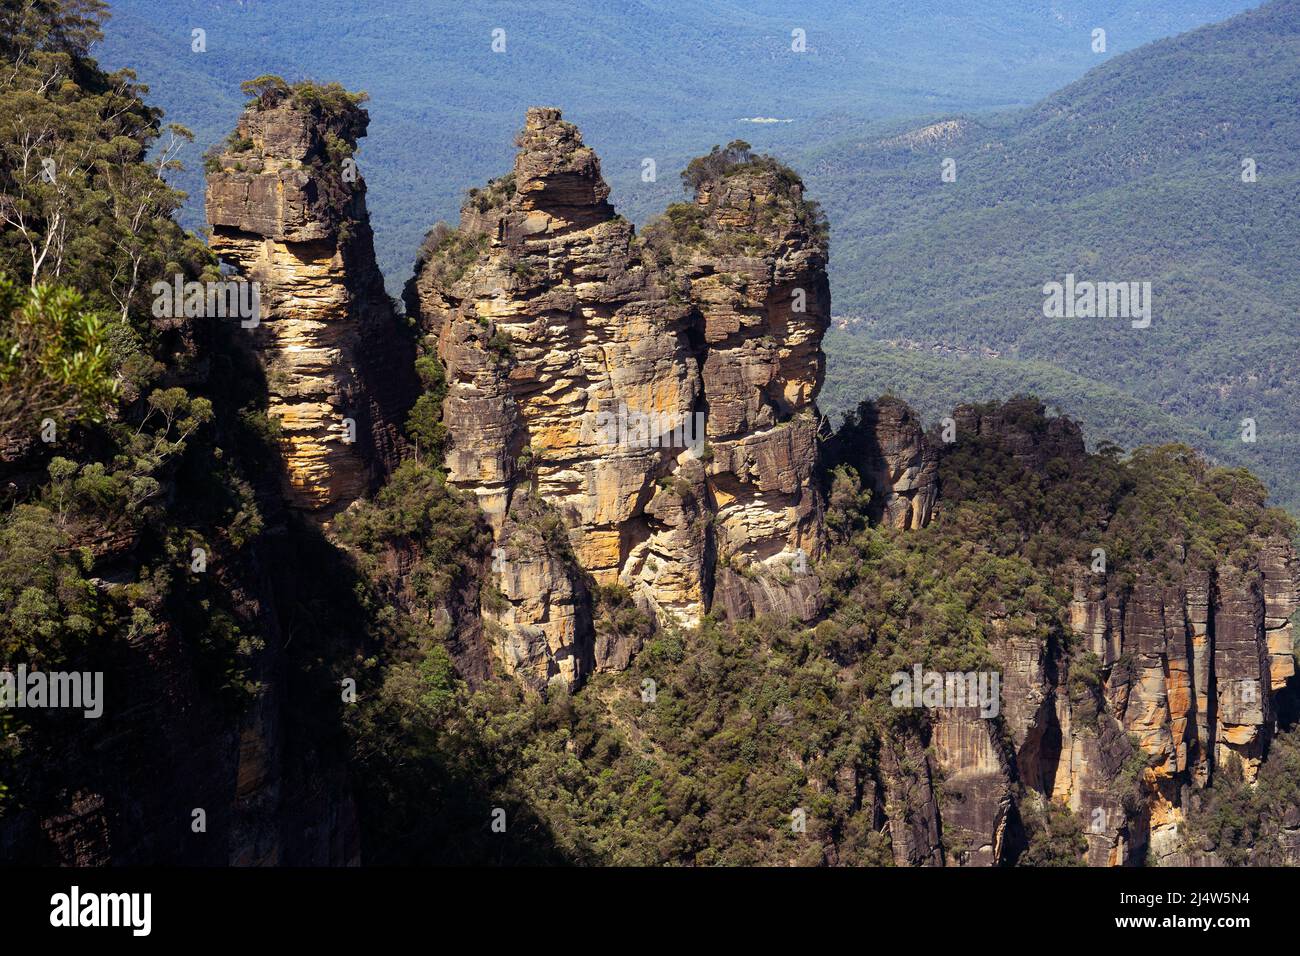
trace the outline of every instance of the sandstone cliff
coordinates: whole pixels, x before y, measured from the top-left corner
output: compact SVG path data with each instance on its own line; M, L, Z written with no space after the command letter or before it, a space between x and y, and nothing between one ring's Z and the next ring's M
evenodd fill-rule
M1263 488L1245 473L1210 469L1187 449L1089 456L1078 427L1030 400L958 408L945 438L892 398L862 405L826 443L817 411L829 301L825 223L792 171L736 142L692 163L684 175L692 193L639 234L611 208L597 157L555 109L529 110L513 171L469 195L458 228L431 231L405 297L422 335L418 361L381 288L354 150L368 117L341 89L266 85L214 163L207 200L215 250L263 290L257 327L239 331L265 381L236 380L229 341L210 323L175 320L188 354L165 378L216 400L213 429L196 434L183 464L157 470L160 506L144 520L68 512L55 484L42 505L57 531L58 591L93 594L101 632L79 664L112 674L113 697L102 725L53 717L18 764L23 801L0 824L0 857L56 863L348 864L361 860L363 832L385 860L484 859L482 811L508 804L550 859L586 860L598 845L612 862L794 862L998 865L1055 857L1098 865L1241 862L1255 849L1193 841L1188 831L1201 804L1294 767L1268 759L1295 737L1278 734L1297 705L1293 621L1300 598L1300 567L1285 523L1268 516ZM998 672L997 714L950 703L902 711L882 689L893 668L941 661ZM1290 791L1267 810L1268 861L1300 863L1300 812ZM264 461L246 414L264 390L282 429L279 460ZM561 693L544 702L493 676L494 666L529 689L575 688L596 671L620 671L574 700ZM1077 844L1041 838L1053 817L1079 827ZM209 570L185 572L188 548L211 543ZM654 623L683 628L638 657ZM794 794L804 830L784 826Z
M808 619L816 612L816 581L806 570L819 549L820 500L812 479L817 460L815 397L823 378L821 339L829 316L825 239L794 175L774 163L741 156L701 182L692 203L676 207L643 238L611 208L597 158L556 109L530 109L513 172L470 194L457 231L433 231L406 300L445 371L446 462L452 483L475 494L498 536L497 586L507 601L504 610L490 612L497 653L509 671L538 687L555 678L571 685L636 649L593 644L588 583L622 586L661 620L692 626L715 603L732 616L764 611ZM541 525L558 520L565 535L547 535Z
M861 475L872 495L870 510L871 518L889 527L906 530L923 527L930 521L937 492L938 448L924 434L919 416L903 402L886 395L877 401L864 403L850 414L827 444L828 465L848 465Z
M213 251L260 288L260 323L248 331L266 373L270 417L279 421L290 505L325 520L373 487L398 461L403 443L401 422L414 397L413 347L398 322L376 266L364 184L352 154L368 123L368 114L344 92L321 87L313 96L279 86L264 91L245 111L209 174L206 202Z
M1187 849L1184 823L1189 802L1233 761L1253 780L1277 726L1279 695L1294 694L1293 617L1300 602L1300 566L1289 540L1261 522L1259 531L1233 535L1234 548L1211 553L1197 537L1170 521L1167 540L1153 541L1147 554L1110 554L1102 565L1090 547L1054 572L1069 600L1064 630L1043 619L1032 634L1012 634L994 617L987 645L1002 676L1001 717L987 721L971 708L938 708L930 714L926 763L944 780L943 795L907 801L909 817L891 816L897 862L939 862L938 840L899 839L899 829L942 832L944 846L962 848L945 861L983 865L1010 862L1022 848L1021 810L1050 800L1069 807L1083 825L1090 865L1206 862ZM1041 405L1024 401L955 410L956 441L923 434L911 410L888 398L855 411L829 448L830 461L848 462L873 481L872 513L893 529L914 529L946 506L938 462L975 445L982 461L1000 454L1008 488L1032 487L1050 495L1051 478L1087 469L1079 426L1065 419L1044 417ZM1100 525L1120 525L1148 505L1103 506ZM891 780L890 788L914 791L919 784L915 776ZM1166 520L1146 513L1148 524Z

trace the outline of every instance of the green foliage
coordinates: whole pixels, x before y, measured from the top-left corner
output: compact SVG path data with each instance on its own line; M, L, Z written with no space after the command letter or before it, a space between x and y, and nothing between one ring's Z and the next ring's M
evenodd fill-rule
M599 638L641 647L653 635L655 624L652 617L637 606L631 592L622 584L597 584L593 589L592 597L595 610L595 628Z
M43 506L21 505L0 524L0 658L8 662L26 661L37 667L60 663L92 637L104 622L98 593L86 579L87 561L72 545L67 534L61 530L55 514Z
M19 290L7 276L0 272L0 447L18 442L23 435L34 440L41 418L49 415L66 422L102 419L118 389L110 340L112 320L88 309L84 298L72 289L39 284L28 290Z
M338 243L344 244L357 235L357 222L352 218L353 187L342 176L344 163L355 154L357 140L366 134L370 116L362 105L369 99L365 92L350 92L336 82L321 84L306 80L290 84L277 75L266 74L241 84L241 89L252 97L244 108L258 112L286 107L306 114L321 144L319 148L313 147L302 159L303 164L314 172L315 194L313 202L320 217L334 224ZM244 132L246 125L242 122L219 147L209 148L204 155L204 167L209 176L231 171L241 173L247 170L246 155L255 144Z
M271 109L287 102L293 107L328 115L340 129L353 129L358 122L364 130L364 111L359 108L370 99L366 91L352 92L336 82L321 84L306 79L290 84L278 75L264 74L254 79L242 82L239 89L251 98L245 106L260 110Z
M619 0L553 8L539 21L530 0L498 0L502 26L525 22L537 41L510 45L511 71L484 69L463 39L479 27L473 5L447 6L436 31L417 28L428 18L425 0L389 0L382 21L347 0L323 0L316 16L287 17L273 4L216 5L210 9L209 35L258 37L256 49L225 48L230 55L177 55L175 39L157 27L174 14L174 0L133 0L117 5L98 54L105 63L134 65L153 87L158 103L196 129L200 149L223 138L246 98L238 84L261 71L295 80L310 75L342 77L373 95L369 107L379 127L367 150L366 169L380 263L395 292L430 221L456 215L467 186L484 182L509 160L509 140L526 107L546 99L587 131L619 209L640 225L675 198L678 171L706 145L737 135L809 172L800 157L808 147L858 134L865 120L1025 104L1080 76L1100 60L1074 28L1013 0L945 11L949 27L932 30L933 10L895 2L884 20L852 4L824 6L806 56L790 54L789 10L777 4L677 6L651 30ZM1125 49L1252 6L1253 0L1195 0L1156 7L1138 0L1121 0L1113 16L1127 25L1109 36L1112 50ZM194 229L203 224L203 180L197 168L176 180L190 195L183 222ZM641 181L641 162L650 141L659 160L658 183ZM790 123L736 122L759 110ZM952 43L945 38L977 35L980 42Z
M253 98L247 105L251 107L255 105L262 106L272 105L291 96L292 91L288 83L281 76L270 74L263 74L251 80L247 80L240 83L240 89L244 94Z
M433 227L426 236L417 258L417 268L427 263L425 274L433 285L444 288L453 284L461 278L487 247L488 237L483 234L466 233L452 228L441 222Z
M669 206L662 215L647 225L642 234L642 239L652 247L662 251L661 260L665 265L672 260L668 249L676 247L701 248L706 246L708 239L706 228L708 219L707 209L695 202L685 203L675 203Z
M439 814L427 815L418 833L439 832L438 858L465 859L489 851L494 838L515 858L529 844L567 861L633 865L675 862L701 864L819 863L834 832L841 862L876 864L888 861L884 838L854 813L855 794L824 789L840 773L870 773L866 719L804 636L771 626L748 625L734 630L710 623L696 633L662 633L644 650L632 672L599 677L579 694L523 697L507 684L492 684L473 694L460 688L457 708L422 725L437 735L422 757L436 754L447 777L493 785L484 798L538 821L518 836L485 834L482 824L450 833L440 817L445 796L443 786L434 791ZM809 834L791 832L790 809L802 805L808 809ZM653 704L641 700L641 681L654 679L659 690ZM414 795L395 801L403 808Z
M765 249L784 232L797 227L809 233L813 241L824 246L829 241L829 226L819 204L804 198L802 181L794 171L774 157L752 153L748 143L737 139L724 148L715 145L708 155L693 159L681 176L684 187L696 193L696 202L671 204L661 216L649 221L642 233L643 242L659 262L666 265L674 260L678 251L702 250L717 255L749 255ZM755 189L767 193L763 206L756 211L754 231L741 228L709 228L710 212L722 202L720 196L728 180L743 176L755 183ZM723 276L723 284L734 285L739 277Z
M712 148L709 154L693 159L682 172L680 176L683 188L692 195L702 188L713 184L723 177L736 171L738 167L752 163L754 159L750 144L742 140L733 140L725 148L717 145Z
M381 657L375 674L383 689L373 725L359 724L357 741L375 792L366 825L383 833L384 861L472 860L503 851L508 858L631 865L822 863L889 865L893 852L878 809L858 802L869 781L919 802L905 813L920 813L936 768L924 751L930 724L926 712L890 706L892 675L920 664L929 671L993 670L999 641L1038 642L1046 655L1069 653L1066 694L1081 726L1101 715L1102 662L1069 642L1073 571L1095 541L1119 555L1142 555L1144 574L1173 572L1185 546L1189 562L1201 547L1225 549L1239 536L1285 532L1285 521L1262 507L1259 487L1242 476L1210 468L1183 448L1153 449L1124 461L1111 451L1030 469L991 437L961 434L940 460L941 508L929 526L904 532L873 525L862 474L842 463L829 474L831 546L817 564L827 614L811 629L767 619L725 623L709 618L697 629L653 628L621 585L593 587L595 639L644 644L627 672L595 675L579 693L527 694L508 681L489 681L476 689L418 677L421 654ZM1079 821L1063 806L1037 807L1031 791L1021 800L1028 843L1018 862L1027 865L1082 865L1086 845ZM525 494L512 506L511 548L569 554L567 531L552 508ZM528 820L528 828L492 845L455 788ZM1013 428L1042 436L1052 427L1036 401L1021 399L982 410ZM434 474L423 470L398 480L395 501L445 500ZM1148 758L1136 747L1115 783L1130 802ZM480 573L479 600L501 611L503 600ZM487 537L477 549L457 535L455 550L486 562ZM384 554L373 542L402 540L391 531L359 539L367 553ZM451 647L451 635L440 629L418 647ZM790 812L805 809L808 833L791 832ZM423 795L433 793L437 820L419 816ZM371 505L353 509L368 528ZM426 600L447 601L445 584ZM353 511L339 520L353 535ZM453 577L473 572L463 559Z
M195 650L216 686L240 699L257 690L250 665L262 651L252 594L238 592L265 568L273 537L295 560L284 609L292 720L315 720L328 730L339 676L358 675L361 701L342 715L370 860L375 862L838 863L876 865L893 861L877 793L886 774L918 783L926 772L926 715L888 706L890 673L917 664L948 670L988 668L994 640L1066 642L1067 567L1088 544L1103 543L1123 563L1177 573L1179 547L1196 563L1288 524L1262 508L1263 487L1243 472L1208 467L1183 447L1159 448L1122 460L1112 452L1029 471L1002 449L967 436L943 456L943 511L929 528L905 534L871 525L865 477L843 466L830 477L832 544L817 569L826 589L827 616L813 629L768 619L656 630L621 585L594 586L596 638L646 643L629 672L597 675L581 692L536 694L484 677L471 687L457 677L455 662L482 638L474 629L493 537L472 498L454 490L438 468L446 379L428 342L417 365L424 391L407 425L428 456L402 465L380 493L337 516L334 531L346 552L290 523L281 536L264 535L256 497L274 483L273 430L257 385L218 342L195 346L203 359L221 358L223 374L199 377L139 323L139 299L119 276L204 267L160 218L152 232L123 229L122 208L97 196L101 185L127 196L147 182L142 150L156 138L158 115L136 100L124 112L137 123L104 164L78 167L53 191L23 179L11 211L28 225L4 237L5 263L19 262L49 236L57 258L63 222L83 223L90 241L57 260L89 298L87 307L118 305L126 321L104 328L104 349L122 375L121 403L82 445L61 446L43 481L0 519L0 606L5 658L75 659L88 646L135 649L171 636ZM322 164L341 163L364 124L363 98L334 85L290 84L268 73L244 90L264 109L293 97L330 123ZM687 178L762 174L778 184L777 206L760 212L758 230L793 222L821 236L824 222L787 168L734 141ZM67 142L99 155L105 92L66 83L14 104L18 114L49 119ZM7 31L0 51L22 45L26 65L82 55L98 28L71 15L37 34ZM1022 863L1077 863L1083 844L1078 822L1059 807L1027 821L1031 841ZM567 530L553 507L520 492L515 546L573 556ZM454 282L473 264L488 239L443 228L430 233L424 252L439 280ZM696 242L699 208L670 208L665 229L673 243ZM1077 653L1071 657L1071 696L1095 694L1099 662ZM1231 846L1240 816L1255 835L1268 829L1233 803L1213 839ZM1275 805L1294 800L1295 773L1280 746ZM212 547L214 572L202 580L184 570L191 546ZM1022 403L1008 417L1030 431L1044 427L1041 411ZM510 195L504 179L470 200L487 211ZM486 831L483 809L507 808L508 836ZM808 834L793 833L788 822L795 807L808 811ZM740 231L727 241L741 251L762 238ZM146 220L175 199L159 191ZM74 72L103 85L90 63ZM534 469L538 453L528 448L520 467ZM652 702L641 697L648 680L658 689ZM17 276L36 279L44 261Z
M249 488L206 448L197 455L189 445L193 434L213 420L212 403L178 388L153 390L133 424L114 422L97 435L97 444L110 451L108 459L97 459L70 441L48 463L49 482L36 489L34 502L20 503L0 519L0 659L43 667L118 671L125 659L171 634L181 636L197 677L214 692L213 698L238 706L257 690L248 672L262 642L231 600L229 575L241 549L260 532L260 519ZM0 757L5 778L37 782L49 776L38 764L53 759L46 751L67 732L56 717L25 714L13 718ZM214 566L204 575L184 574L194 546L203 545ZM40 794L19 786L9 794L10 802L30 805ZM122 716L105 717L108 733L122 733Z
M449 487L441 473L425 463L405 461L373 501L361 501L338 518L336 534L356 562L355 590L364 616L359 624L374 652L361 661L356 639L349 639L340 658L341 674L361 674L360 703L348 711L346 723L372 859L388 862L485 859L481 823L486 787L495 778L496 754L482 738L482 729L465 709L468 690L456 674L452 659L452 620L473 604L475 578L490 558L491 534L474 500Z
M1083 727L1095 734L1099 728L1099 716L1102 710L1102 692L1103 678L1101 661L1094 652L1086 651L1076 656L1071 662L1066 688L1071 708L1071 712Z
M1248 467L1264 479L1279 502L1299 514L1300 368L1294 317L1300 310L1300 231L1290 227L1300 216L1300 120L1281 104L1300 96L1294 4L1273 3L1231 20L1116 57L1038 104L1014 113L965 120L954 138L905 146L883 128L863 131L799 160L818 196L826 197L837 237L831 277L837 314L855 319L829 349L828 396L836 414L864 395L893 390L935 420L959 403L1031 390L1089 426L1090 436L1123 444L1185 442L1226 464ZM1049 320L1042 317L1043 283L1062 280L1070 272L1080 280L1150 281L1153 307L1151 327L1134 330L1126 318ZM956 161L957 181L943 182L939 166L946 157ZM1241 181L1245 156L1259 164L1258 182ZM1242 441L1242 422L1256 420L1259 439Z
M371 579L376 579L385 555L397 548L413 548L418 556L408 574L408 596L420 619L429 624L445 607L454 588L484 556L490 539L477 511L461 494L449 487L440 471L422 462L404 461L373 501L362 501L339 517L337 524L338 540L358 552L358 563Z
M114 428L120 444L119 452L111 462L94 461L81 465L60 457L53 458L49 467L51 481L45 491L46 497L58 516L61 526L83 522L87 527L107 528L143 518L146 507L153 509L162 487L158 476L168 460L184 452L187 440L195 430L212 419L212 403L204 398L192 398L183 388L154 390L148 397L146 413L135 430L120 426Z
M447 438L447 430L442 420L442 405L447 389L444 368L433 353L433 345L426 343L421 346L422 352L415 365L423 390L409 413L406 425L408 435L417 443L417 454L429 456L433 463L439 463Z
M171 218L182 197L163 180L179 170L175 155L189 136L180 126L165 128L128 71L107 75L85 56L104 12L102 3L46 1L4 5L0 61L0 218L5 219L0 248L0 439L0 659L153 678L159 655L173 663L195 706L238 709L259 689L253 672L262 647L260 610L247 589L260 573L249 552L261 545L262 518L248 473L275 475L265 467L264 388L245 351L232 346L230 329L197 325L181 330L153 323L148 292L154 280L214 275L215 260L199 240L183 235ZM61 777L51 770L70 748L113 750L120 739L144 750L162 728L139 728L142 708L114 709L87 731L46 713L5 714L5 740L0 750L7 805L43 812ZM14 437L32 433L32 419L48 414L64 420L50 449L38 443L25 457L10 457ZM196 547L206 554L206 572L190 570ZM42 178L43 164L21 160L53 157L53 175Z
M890 394L906 402L931 424L951 414L953 408L962 403L998 401L1014 395L1035 394L1055 412L1067 415L1080 423L1090 443L1121 442L1124 447L1173 441L1206 448L1211 440L1209 431L1105 382L1076 375L1044 361L970 356L946 356L890 344L849 331L831 328L824 343L830 368L826 385L818 399L820 409L837 422L866 396ZM1239 449L1235 457L1227 445L1215 449L1228 460L1246 462Z
M1027 847L1018 860L1018 865L1033 867L1071 867L1084 865L1087 843L1082 822L1074 815L1068 807L1051 800L1043 809L1027 807L1022 815L1029 840Z
M501 208L516 194L516 182L514 173L509 173L501 177L491 180L484 189L473 188L469 189L464 203L464 207L471 207L480 213L485 213L491 210Z
M68 286L86 296L86 312L111 311L123 318L147 316L149 286L158 277L179 272L196 273L211 259L198 241L184 235L170 217L185 198L164 179L181 171L178 155L194 137L186 128L174 124L163 129L160 111L146 105L131 70L105 74L85 54L90 43L100 39L99 25L104 4L51 2L16 4L2 15L9 30L0 53L0 219L0 270L20 283Z
M1275 866L1289 862L1290 844L1287 831L1293 829L1296 815L1300 810L1300 731L1292 730L1274 737L1268 758L1261 767L1254 787L1245 783L1240 761L1234 757L1217 775L1212 786L1194 802L1186 820L1186 844L1191 851L1215 854L1215 860L1222 865Z
M1264 491L1258 480L1240 470L1213 468L1188 446L1170 445L1139 449L1124 461L1111 452L1084 455L1069 461L1050 462L1040 471L1018 460L996 438L962 433L940 459L940 483L945 500L958 504L945 520L962 523L969 537L987 541L997 551L1008 554L1019 551L1044 568L1089 564L1094 547L1105 549L1112 586L1129 587L1140 575L1173 581L1188 568L1205 568L1229 558L1244 567L1250 540L1295 536L1295 524L1283 511L1263 507ZM1040 404L1020 397L1003 405L1009 422L1021 414L1020 427L1032 434L1047 428Z
M495 357L497 361L507 362L513 359L514 353L512 342L509 333L503 329L497 328L489 339L486 345L487 350Z

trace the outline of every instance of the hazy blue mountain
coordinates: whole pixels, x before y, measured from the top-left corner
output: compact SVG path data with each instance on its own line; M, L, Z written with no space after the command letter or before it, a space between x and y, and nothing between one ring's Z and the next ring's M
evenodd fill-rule
M619 209L637 221L680 195L676 175L687 159L735 137L784 154L827 141L869 119L1012 107L1028 103L1080 75L1098 60L1246 8L1249 0L1186 0L1159 10L1140 0L972 0L895 0L866 4L821 0L792 4L775 0L584 0L501 0L471 3L419 0L276 2L265 0L122 0L116 3L99 56L107 67L134 66L170 119L190 126L199 135L180 185L192 193L184 224L201 226L201 151L230 131L243 99L237 84L264 72L341 83L371 93L372 126L359 158L368 181L380 259L392 290L405 280L422 234L437 218L455 218L462 192L504 169L526 105L560 105L600 153ZM1092 53L1091 33L1096 26L1107 30L1107 54ZM642 159L658 162L658 182L641 182ZM206 31L206 53L191 52L191 30ZM506 53L492 52L492 30L505 29ZM790 50L795 28L806 31L807 52ZM755 117L789 122L744 122Z
M887 387L929 406L936 375L950 382L946 397L958 400L1023 389L1050 365L1064 371L1041 396L1089 422L1102 410L1112 423L1098 435L1128 446L1158 437L1163 420L1179 422L1166 436L1200 435L1197 444L1224 461L1246 465L1265 477L1280 501L1299 507L1300 358L1294 347L1300 324L1300 113L1300 3L1288 0L1114 58L1025 111L929 123L880 125L795 161L829 211L834 230L833 281L836 312L855 318L830 352L833 388L872 394ZM1044 319L1042 286L1069 273L1090 280L1152 283L1151 327L1137 330L1124 318ZM1243 420L1256 421L1257 441L1242 442ZM956 162L956 182L942 182L943 159ZM1245 159L1255 160L1257 181L1242 182ZM1134 399L1116 416L1115 390ZM1016 360L1036 362L1031 375Z

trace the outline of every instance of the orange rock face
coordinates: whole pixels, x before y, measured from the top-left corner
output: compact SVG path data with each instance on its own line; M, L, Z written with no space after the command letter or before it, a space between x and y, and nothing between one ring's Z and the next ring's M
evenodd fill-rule
M781 608L806 618L815 608L816 583L805 569L820 546L821 504L811 480L818 453L815 399L825 366L819 343L830 316L824 241L801 220L802 194L771 167L742 162L690 204L688 237L666 224L640 237L609 205L597 158L556 109L529 110L513 172L470 196L458 231L442 238L421 267L406 296L447 372L443 421L450 438L445 456L452 483L475 494L497 533L503 561L535 565L539 555L520 549L520 514L561 523L572 561L557 553L527 574L547 578L552 593L580 593L589 583L624 587L659 620L693 624L715 603L734 615ZM530 683L576 682L607 663L589 643L590 606L559 622L528 599L518 568L496 576L511 607L499 615L498 657Z

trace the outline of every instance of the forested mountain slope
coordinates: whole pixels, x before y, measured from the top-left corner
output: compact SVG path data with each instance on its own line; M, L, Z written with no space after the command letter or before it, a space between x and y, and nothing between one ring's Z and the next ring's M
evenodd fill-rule
M1104 422L1113 388L1145 406L1101 435L1128 446L1148 437L1163 414L1180 424L1174 429L1223 461L1248 465L1266 477L1280 501L1300 505L1295 463L1300 457L1300 358L1293 344L1300 321L1300 159L1300 3L1287 0L1119 56L1026 111L990 117L940 119L920 130L878 130L811 155L804 164L837 229L832 264L837 313L850 317L829 368L833 388L872 394L890 387L916 400L932 374L910 357L918 349L924 363L944 362L943 375L970 382L956 397L977 398L989 377L1012 388L1025 373L979 360L983 357L1046 362L1097 386L1086 398L1072 385L1038 392L1086 421ZM1151 282L1152 319L1148 328L1134 328L1127 318L1044 318L1042 286L1070 274L1082 281ZM1256 421L1256 442L1240 439L1247 417ZM942 180L942 163L955 160L955 182ZM881 348L892 343L908 350L886 356Z

